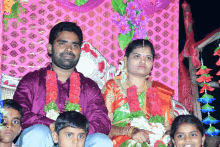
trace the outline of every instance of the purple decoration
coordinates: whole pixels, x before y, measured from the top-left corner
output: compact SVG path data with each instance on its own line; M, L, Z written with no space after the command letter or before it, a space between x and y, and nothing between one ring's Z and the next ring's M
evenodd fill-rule
M129 14L134 13L136 14L136 11L139 11L140 7L139 9L139 6L137 2L132 2L132 1L128 3L127 6L126 10L127 10Z
M161 10L167 7L171 1L172 0L157 0L155 1L155 5L154 5L147 0L136 0L136 1L139 5L142 10L144 11L147 16L149 16L149 15Z
M141 39L145 39L143 38L147 37L146 32L146 28L144 29L137 29L136 27L133 38L132 39L132 40Z
M83 5L82 6L78 6L73 3L68 1L69 0L56 0L60 5L66 9L67 9L71 11L79 12L80 13L84 12L88 12L100 5L103 1L104 3L104 0L88 0L88 2L87 2Z
M119 25L121 21L126 21L126 18L125 17L118 14L119 15L114 15L112 18L112 22L117 25Z
M128 34L129 30L130 32L131 30L126 20L121 20L120 24L119 25L119 33L122 33L123 35Z

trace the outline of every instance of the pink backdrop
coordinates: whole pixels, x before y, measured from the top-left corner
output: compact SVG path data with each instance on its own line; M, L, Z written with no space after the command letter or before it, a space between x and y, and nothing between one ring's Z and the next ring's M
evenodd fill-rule
M55 0L29 0L29 3L23 6L27 10L25 14L20 15L21 20L20 24L16 19L9 20L9 27L3 30L2 64L1 68L3 73L16 77L21 77L30 71L32 71L38 68L46 66L50 61L50 60L47 54L46 44L48 43L48 37L49 31L58 21L68 21L75 22L82 28L84 35L84 40L89 42L100 51L103 56L107 58L108 62L118 68L118 62L123 58L124 52L119 48L117 39L118 33L118 27L112 23L112 17L116 12L113 11L111 0L105 0L101 5L89 12L83 13L78 13L66 10L57 4ZM148 31L149 39L153 42L156 52L156 57L153 70L153 79L161 82L172 88L176 91L174 98L177 99L178 91L178 31L179 9L179 0L173 0L165 9L154 14L149 18Z

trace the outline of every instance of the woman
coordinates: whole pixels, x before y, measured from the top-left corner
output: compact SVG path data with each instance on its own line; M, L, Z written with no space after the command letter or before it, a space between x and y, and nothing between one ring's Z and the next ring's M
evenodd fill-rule
M172 139L172 143L173 143L172 147L185 147L187 146L192 147L190 146L197 147L204 147L205 145L205 130L203 126L203 125L199 119L192 115L180 115L175 118L172 124L171 130L171 134L170 135Z
M111 129L109 136L112 139L114 147L123 146L130 146L131 141L133 140L139 143L149 142L149 133L153 133L148 131L129 126L131 121L131 120L140 114L139 112L143 112L146 119L153 115L163 115L165 118L165 126L170 126L173 118L172 114L171 97L174 93L174 91L168 87L158 82L149 80L150 75L153 67L153 63L155 55L153 46L151 42L147 40L139 39L131 42L127 47L124 59L124 67L122 72L120 78L110 79L106 84L102 91L105 102L109 112L109 116L112 124ZM134 115L133 112L138 112Z

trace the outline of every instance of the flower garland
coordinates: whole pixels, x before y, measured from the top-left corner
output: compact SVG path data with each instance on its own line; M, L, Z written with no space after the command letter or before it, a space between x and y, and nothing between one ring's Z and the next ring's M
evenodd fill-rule
M204 103L206 105L203 105L201 111L204 113L208 113L208 115L203 121L202 119L202 123L206 124L210 126L206 132L205 133L211 136L219 135L217 134L220 133L220 131L219 130L212 126L212 124L215 124L219 122L219 121L214 118L215 117L210 116L210 112L214 112L215 111L213 106L209 105L209 103L213 103L211 102L215 100L212 95L207 94L207 90L211 91L215 90L207 83L211 81L211 78L214 78L208 73L213 69L210 69L203 65L203 61L200 63L202 63L201 67L196 73L196 75L201 75L196 81L203 84L201 84L202 87L200 91L200 93L205 93L202 97L198 99L198 102Z
M150 142L150 146L159 147L168 147L165 145L169 143L170 138L167 134L164 138L163 135L164 135L166 131L164 125L165 119L162 115L161 101L157 92L156 88L148 88L147 92L145 92L145 95L147 95L149 99L150 103L151 116L150 117L148 122L147 119L146 121L144 112L141 110L138 99L137 92L137 88L134 84L132 87L127 88L127 97L131 115L130 114L131 126L136 127L140 129L143 129L154 132L156 134L149 134ZM136 142L132 141L132 144L137 144ZM143 145L143 146L147 144L145 143L141 144ZM124 145L127 143L125 142L123 145Z
M46 101L45 110L43 110L47 113L47 117L51 118L56 120L59 114L59 111L56 103L57 95L57 80L56 73L53 71L48 70L47 72L46 81ZM70 86L69 97L67 101L66 102L65 111L81 111L81 108L79 104L80 97L80 93L81 89L80 86L81 86L79 73L73 72L70 77Z
M147 31L146 29L146 25L148 22L148 18L144 13L139 7L138 3L133 0L128 1L126 4L122 1L124 0L112 0L112 5L114 10L120 14L118 14L113 16L112 21L115 24L119 27L119 33L118 37L119 45L122 50L133 40L138 39L148 39Z

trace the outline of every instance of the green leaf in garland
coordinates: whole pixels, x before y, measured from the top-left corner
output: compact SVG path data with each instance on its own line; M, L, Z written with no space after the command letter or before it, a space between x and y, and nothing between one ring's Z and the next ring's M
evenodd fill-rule
M207 69L207 67L203 65L201 65L201 69L203 70Z
M122 50L124 50L126 46L130 43L133 37L134 33L133 29L132 31L131 31L127 34L124 35L120 33L118 36L119 45Z
M88 3L88 0L75 0L75 4L78 6L84 5L87 1Z
M220 47L217 47L214 52L217 52L220 48Z
M122 1L124 0L112 0L112 5L114 10L120 14L122 16L125 14L127 5Z
M212 75L208 74L203 74L205 78L206 77L210 77Z
M81 108L79 104L73 103L68 102L70 101L65 102L67 103L65 109L65 111L80 111Z
M164 125L165 120L164 116L161 116L157 115L155 116L151 116L149 119L149 123L162 123Z
M56 111L58 111L59 114L58 108L55 102L53 101L52 101L47 105L45 105L45 109L44 110L46 113L53 109Z
M205 94L201 97L204 98L215 98L213 96L208 94Z
M131 119L139 117L143 116L145 117L145 116L144 112L140 110L141 111L135 111L131 112L130 116L130 120L133 120Z

